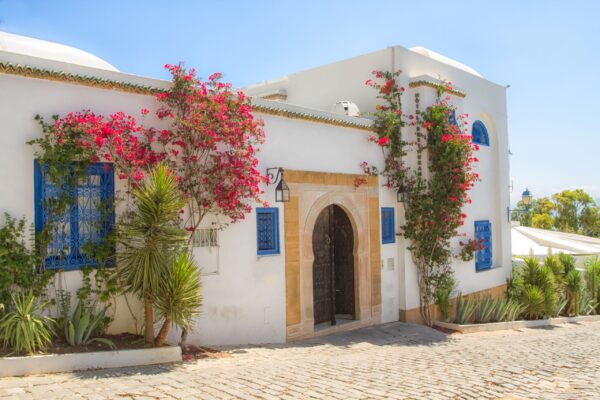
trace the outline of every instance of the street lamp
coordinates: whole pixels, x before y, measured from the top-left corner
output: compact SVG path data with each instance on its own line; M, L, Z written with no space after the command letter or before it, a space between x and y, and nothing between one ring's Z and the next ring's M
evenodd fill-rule
M509 222L511 219L511 213L517 213L517 217L520 213L527 213L530 209L532 204L533 198L531 191L527 188L522 193L521 202L523 206L522 208L516 208L511 210L508 206L507 208L508 218Z
M405 185L402 183L401 183L397 191L397 202L399 203L403 203L407 201L408 194Z
M290 198L290 191L288 186L283 177L284 169L280 167L273 168L267 168L267 175L269 179L269 184L275 184L278 180L279 182L275 188L276 202L289 202Z

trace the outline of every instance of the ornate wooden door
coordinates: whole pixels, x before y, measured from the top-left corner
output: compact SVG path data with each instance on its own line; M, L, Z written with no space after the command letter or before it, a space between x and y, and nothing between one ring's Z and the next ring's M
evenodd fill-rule
M332 326L336 324L335 314L343 314L353 319L355 313L354 280L353 233L351 223L347 215L340 207L333 205L323 210L316 221L312 237L314 257L313 274L313 282L314 318L315 324L331 321Z
M335 317L333 293L333 287L334 283L333 276L334 271L333 266L333 239L331 229L333 214L333 209L330 205L322 211L318 217L313 232L313 249L314 255L313 278L314 320L316 325L330 320L335 325Z

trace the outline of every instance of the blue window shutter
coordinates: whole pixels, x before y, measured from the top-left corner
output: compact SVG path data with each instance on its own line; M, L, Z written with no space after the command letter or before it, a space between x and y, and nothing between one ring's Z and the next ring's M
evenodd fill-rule
M475 256L476 264L476 271L488 269L492 268L492 236L491 223L487 219L482 221L475 221L475 239L481 241L485 248L477 251Z
M395 209L392 207L382 207L381 210L382 239L382 244L395 243Z
M257 254L259 255L280 254L279 237L278 208L256 208L257 220Z
M48 223L52 222L51 240L46 249L47 255L44 263L46 268L72 270L87 266L91 267L98 266L98 262L85 254L84 250L86 243L98 244L110 233L114 224L114 171L111 163L98 163L90 165L86 175L78 183L76 187L69 188L71 203L65 213L61 215L54 215L44 208L47 202L59 197L64 189L49 180L46 175L47 167L36 162L34 166L35 220L36 231L41 231Z
M472 130L472 139L473 143L482 145L489 146L489 137L487 129L482 121L477 120L473 123Z

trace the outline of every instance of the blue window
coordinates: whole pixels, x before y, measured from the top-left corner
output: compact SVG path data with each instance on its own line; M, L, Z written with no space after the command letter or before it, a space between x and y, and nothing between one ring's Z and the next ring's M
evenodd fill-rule
M482 145L489 146L489 137L487 129L484 124L480 120L476 120L473 124L472 129L472 139L473 143Z
M476 264L476 271L479 271L489 269L492 267L492 234L491 225L490 221L485 220L483 221L475 221L475 239L481 242L484 247L483 249L477 251L475 256Z
M257 254L259 255L280 254L279 239L278 208L256 208L257 218Z
M91 267L98 266L98 262L85 254L86 246L100 243L111 232L114 222L114 173L112 165L107 163L97 163L89 166L87 173L84 177L80 178L76 186L66 188L56 184L50 179L47 173L47 167L35 162L34 168L35 196L35 225L38 232L48 225L51 237L46 249L45 267L49 269L57 269L72 270L87 266ZM63 214L57 214L50 209L51 205L65 193L67 190L69 204Z
M456 117L456 110L452 110L449 117L449 122L454 125L458 125Z
M382 239L382 244L395 243L395 212L394 208L390 207L382 207L381 210Z

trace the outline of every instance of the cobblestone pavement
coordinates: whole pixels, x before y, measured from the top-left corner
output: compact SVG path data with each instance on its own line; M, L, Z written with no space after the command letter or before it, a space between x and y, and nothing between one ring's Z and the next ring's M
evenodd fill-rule
M194 399L509 399L600 399L600 321L556 327L450 336L421 326L395 323L290 344L240 348L231 351L230 356L181 364L115 369L0 379L0 398L33 399Z

